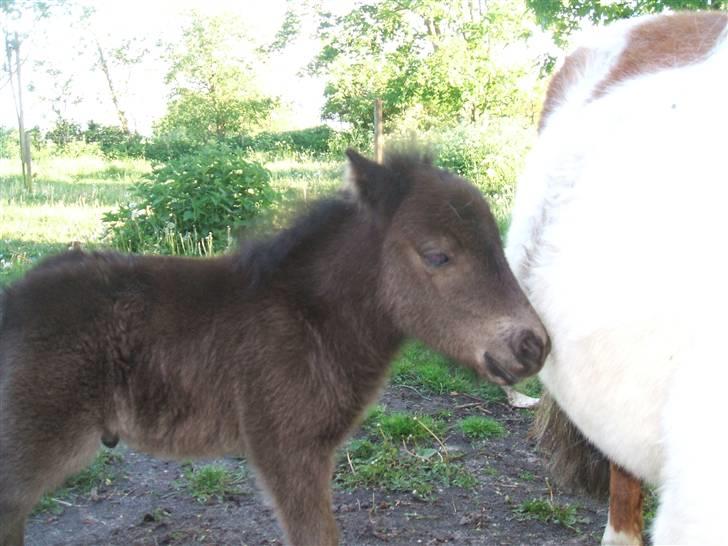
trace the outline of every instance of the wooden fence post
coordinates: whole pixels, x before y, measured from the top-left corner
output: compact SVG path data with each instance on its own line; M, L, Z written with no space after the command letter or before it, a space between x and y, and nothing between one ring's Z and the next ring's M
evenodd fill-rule
M33 187L31 149L30 144L29 131L24 131L24 137L21 143L21 158L23 165L23 175L27 191L32 191Z
M378 163L382 163L384 154L383 117L382 113L383 105L381 99L376 99L374 106L374 147L375 159Z

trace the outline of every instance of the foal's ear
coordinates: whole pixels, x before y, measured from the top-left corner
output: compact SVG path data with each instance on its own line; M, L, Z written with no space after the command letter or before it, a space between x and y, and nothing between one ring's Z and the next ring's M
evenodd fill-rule
M366 158L351 148L346 150L346 154L349 159L350 167L349 177L358 194L360 201L379 213L386 215L392 214L398 205L401 198L398 180L390 169Z

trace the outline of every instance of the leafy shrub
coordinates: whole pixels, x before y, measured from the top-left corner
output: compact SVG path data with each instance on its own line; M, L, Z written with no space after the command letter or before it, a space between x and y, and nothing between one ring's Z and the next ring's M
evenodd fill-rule
M329 143L335 131L327 126L323 125L304 129L280 132L263 132L253 136L241 138L241 145L248 149L261 152L290 154L291 152L308 153L315 155L323 155L329 153Z
M78 124L62 118L59 118L56 122L53 128L45 134L45 139L55 144L57 148L62 150L72 142L80 140L82 133L81 126Z
M521 170L523 161L535 135L531 127L527 127L515 120L494 118L482 126L459 126L432 136L438 165L461 175L475 182L489 195L502 193L506 189L510 190L514 187L517 175Z
M103 155L102 151L97 143L89 143L82 140L71 140L61 147L48 146L44 149L38 150L39 157L61 157L77 159L83 157L94 157L102 159Z
M11 158L19 156L18 133L17 129L13 129L4 127L0 127L0 158Z
M166 162L192 153L199 148L199 145L178 135L170 134L158 135L145 143L144 150L144 156L151 161L156 162Z
M334 131L329 140L329 149L330 155L339 158L343 157L344 151L348 148L353 148L362 153L371 154L373 149L373 133L368 131L353 128L347 131Z
M476 184L488 200L502 233L506 230L515 190L517 176L522 170L525 157L536 136L536 131L528 120L517 118L512 119L491 117L479 125L461 125L443 130L433 130L418 135L418 139L428 143L432 147L437 165L460 175ZM411 142L411 136L394 134L388 140Z
M97 143L104 156L110 159L127 158L139 158L144 156L145 150L144 142L142 136L137 133L126 132L119 127L102 125L89 120L87 129L83 133L84 140L88 143Z
M132 201L121 205L116 211L104 215L108 237L116 247L132 252L149 251L164 253L204 254L224 249L229 242L230 231L246 224L262 210L271 204L275 195L269 184L270 174L259 164L247 161L225 145L213 145L155 166L151 175L131 187Z

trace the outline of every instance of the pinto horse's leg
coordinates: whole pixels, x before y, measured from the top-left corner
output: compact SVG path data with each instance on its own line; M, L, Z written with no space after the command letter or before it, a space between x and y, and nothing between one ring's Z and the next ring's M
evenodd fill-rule
M339 534L332 510L331 481L333 473L333 452L321 449L287 450L281 445L272 457L269 452L263 457L254 453L252 458L265 488L272 498L290 546L339 546Z
M612 463L610 467L610 498L608 522L602 541L602 545L617 546L642 546L643 514L642 510L643 498L642 486L639 480L618 466Z

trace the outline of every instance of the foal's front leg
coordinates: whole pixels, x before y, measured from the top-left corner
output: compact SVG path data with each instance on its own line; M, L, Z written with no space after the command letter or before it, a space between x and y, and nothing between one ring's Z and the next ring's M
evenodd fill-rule
M273 499L281 523L291 546L339 546L339 534L332 511L331 481L333 472L333 450L324 448L316 449L309 448L288 450L281 446L275 455L255 456L254 460L262 483Z

